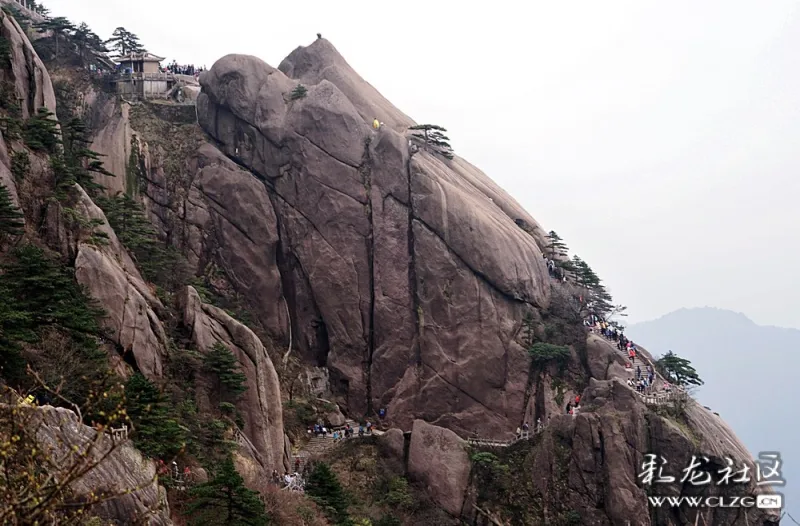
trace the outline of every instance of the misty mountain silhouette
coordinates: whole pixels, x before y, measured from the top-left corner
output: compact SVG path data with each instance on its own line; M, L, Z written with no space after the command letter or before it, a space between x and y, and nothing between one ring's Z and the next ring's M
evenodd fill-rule
M788 482L784 488L773 488L785 495L788 512L795 516L799 515L800 487L800 424L796 407L800 399L797 375L800 368L800 330L758 325L741 313L713 308L694 308L675 311L655 320L631 325L626 333L634 342L639 342L656 357L670 350L690 360L705 383L696 393L697 400L720 414L733 428L755 458L760 451L780 451L783 459L783 476Z

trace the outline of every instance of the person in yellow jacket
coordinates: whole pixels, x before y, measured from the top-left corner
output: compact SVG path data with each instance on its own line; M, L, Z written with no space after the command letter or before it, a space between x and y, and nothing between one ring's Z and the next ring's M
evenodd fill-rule
M379 129L380 127L380 123L376 116L373 121L373 128L375 129Z

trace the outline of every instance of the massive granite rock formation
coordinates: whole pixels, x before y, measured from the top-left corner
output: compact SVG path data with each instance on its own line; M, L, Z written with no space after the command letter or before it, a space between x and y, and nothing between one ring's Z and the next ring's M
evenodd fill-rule
M201 352L206 352L217 343L225 345L236 357L246 378L246 390L237 402L236 406L244 417L245 425L243 431L247 439L240 447L255 461L251 464L259 468L249 482L268 480L273 469L283 470L288 468L288 459L284 459L284 440L281 396L277 373L262 343L252 331L219 308L203 303L194 288L188 286L182 296L184 323L191 333L191 338ZM211 398L220 393L214 393L213 385L208 378L199 378L197 396L201 410L211 411Z
M109 336L118 346L122 354L131 353L139 370L152 381L163 374L163 363L167 350L167 339L165 331L157 312L165 310L159 299L150 291L130 257L108 224L104 214L82 189L76 185L77 201L75 209L89 225L94 219L99 225L77 231L75 267L77 280L106 312L105 322ZM54 211L51 215L50 231L58 229L55 225L64 216L61 207L54 206ZM105 233L106 242L101 244L92 241L97 232Z
M346 64L329 42L322 39L291 54L278 71L253 56L227 55L201 78L202 91L197 101L199 122L224 153L259 177L267 190L271 212L278 222L280 287L263 300L276 305L287 299L295 341L306 356L329 366L340 403L353 415L387 408L390 420L408 429L417 417L465 432L515 428L524 413L528 363L524 350L515 341L525 310L548 306L550 287L541 254L536 222L491 180L459 157L451 161L423 151L411 156L404 130L412 121L384 99ZM300 81L309 88L306 97L292 101L289 94ZM388 124L376 131L367 124L376 116Z

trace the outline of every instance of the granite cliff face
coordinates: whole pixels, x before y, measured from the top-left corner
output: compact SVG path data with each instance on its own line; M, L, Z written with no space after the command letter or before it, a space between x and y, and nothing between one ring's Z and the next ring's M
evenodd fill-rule
M459 158L450 161L424 151L411 156L404 130L412 122L349 68L330 43L322 39L295 51L276 70L253 56L227 55L201 78L202 91L197 102L199 123L222 151L261 180L269 197L266 226L277 241L276 264L265 269L271 274L279 273L282 281L267 301L272 304L288 303L294 340L306 357L329 367L339 401L351 414L373 413L385 407L392 422L407 428L416 417L462 431L512 429L526 411L527 356L516 340L525 311L548 306L550 289L537 239L517 225L519 221L535 227L535 221L481 172ZM308 86L307 97L291 101L288 95L299 82ZM368 125L376 114L388 125L376 131ZM255 195L238 203L246 208Z
M644 452L660 453L680 464L694 454L747 461L749 454L718 416L690 403L682 425L649 409L624 383L629 374L619 353L600 336L585 336L579 319L569 338L571 356L563 369L533 367L524 344L526 330L542 337L550 324L565 328L559 288L551 283L542 259L543 231L532 217L482 172L459 157L449 160L431 152L410 150L407 128L414 123L355 72L328 41L320 39L291 53L277 69L252 56L226 55L186 91L197 107L125 103L89 86L81 92L78 111L93 128L93 145L115 177L97 176L109 196L124 191L141 202L163 240L182 251L194 276L220 275L258 321L252 330L223 310L202 300L197 288L183 286L176 306L160 299L89 194L77 185L70 211L79 220L67 222L63 203L36 201L36 188L50 182L47 156L31 153L31 174L16 186L8 153L24 146L0 139L0 181L27 213L29 233L70 261L78 280L107 313L104 321L119 373L137 370L156 383L166 381L172 351L169 330L179 325L182 335L200 355L219 342L230 348L245 376L246 392L235 406L245 422L236 439L236 464L250 487L261 488L273 469L287 469L290 449L284 428L279 356L293 354L309 366L328 367L334 398L348 417L373 417L381 407L387 409L386 449L404 465L405 473L453 517L486 525L485 510L499 517L514 507L503 494L483 495L480 475L461 438L472 433L506 439L522 421L550 420L546 432L517 459L517 479L539 520L556 524L574 510L585 524L682 524L681 512L648 514L645 490L635 477ZM41 107L57 110L49 74L15 21L2 13L1 35L11 42L11 65L2 75L19 95L24 119ZM128 447L101 473L85 481L85 489L149 477L153 467ZM103 514L120 521L157 503L159 488L153 484L140 495L110 504ZM745 517L723 509L713 516L714 524L775 524L776 514L756 511ZM214 411L213 383L198 375L194 392L200 411ZM585 410L575 418L563 415L563 399L583 395ZM302 83L308 94L293 100L289 93ZM69 434L82 435L81 426L71 420ZM374 116L386 124L376 131L370 124ZM168 523L163 511L154 523ZM59 409L56 416L75 419Z

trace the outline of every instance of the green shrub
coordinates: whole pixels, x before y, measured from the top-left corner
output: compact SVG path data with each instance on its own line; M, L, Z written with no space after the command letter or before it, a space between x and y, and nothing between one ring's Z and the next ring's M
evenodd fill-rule
M563 346L540 342L536 342L527 350L532 359L535 363L558 362L566 362L570 356L570 351L567 346Z
M53 154L57 152L57 147L61 143L57 127L58 121L53 118L54 114L44 107L38 109L36 114L32 116L24 123L22 133L23 140L30 149L37 151L41 151Z
M394 477L389 480L388 488L388 492L386 496L385 501L389 506L401 509L407 509L414 505L414 501L409 489L408 482L404 477Z

